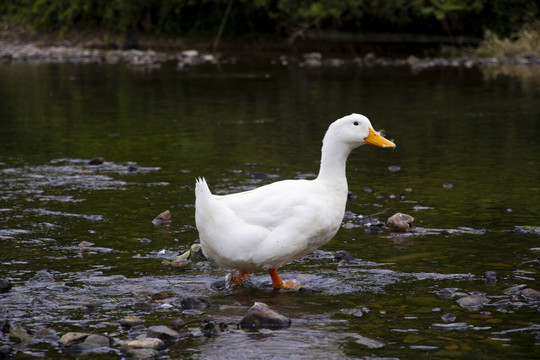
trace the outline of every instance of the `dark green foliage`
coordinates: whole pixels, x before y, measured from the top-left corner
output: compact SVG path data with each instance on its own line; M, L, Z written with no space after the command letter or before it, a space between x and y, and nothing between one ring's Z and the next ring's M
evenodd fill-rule
M371 32L399 32L478 35L487 29L501 35L507 35L518 30L525 23L529 23L540 17L540 7L536 0L323 0L233 0L234 4L227 25L226 34L235 36L253 34L292 36L309 28ZM75 28L101 28L114 33L122 33L135 29L149 33L160 34L204 36L214 35L219 26L229 0L9 0L3 0L0 6L0 16L15 21L23 22L39 30L50 32L63 32Z

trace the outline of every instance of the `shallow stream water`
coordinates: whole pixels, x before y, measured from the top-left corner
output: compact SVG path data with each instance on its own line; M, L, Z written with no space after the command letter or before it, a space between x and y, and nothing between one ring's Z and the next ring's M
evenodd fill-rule
M265 58L246 61L232 59L178 70L171 63L159 69L129 69L124 65L0 64L0 279L9 279L13 288L0 295L0 344L9 345L12 358L123 358L119 343L136 335L118 324L127 315L139 315L147 327L180 318L189 323L181 339L160 352L158 358L422 359L426 358L537 359L540 355L540 300L534 290L540 290L540 72L534 68L433 68L418 72L406 67L364 67L349 63L337 68L305 68ZM344 225L332 241L315 252L281 269L282 278L299 280L309 291L272 291L267 272L256 273L244 288L226 289L212 286L228 273L206 261L177 267L162 263L189 249L198 238L194 220L194 178L204 176L215 193L226 194L289 178L313 178L318 170L322 136L331 121L353 112L363 113L398 146L394 151L367 146L354 150L348 161L349 200ZM262 302L293 321L288 329L247 332L236 327L253 302ZM108 348L74 353L58 344L58 337L71 330L107 335L115 342ZM391 233L381 225L396 211L413 215L416 227L412 233ZM185 297L203 298L212 305L206 309L186 310L177 304ZM170 226L155 226L151 220L164 210L172 211ZM344 249L358 261L339 267L333 255ZM21 342L9 335L15 327L25 328L32 338ZM219 332L208 335L199 326L211 322L223 325ZM88 165L95 156L106 159L102 165ZM485 278L487 271L495 273L496 282ZM472 305L460 300L472 295Z

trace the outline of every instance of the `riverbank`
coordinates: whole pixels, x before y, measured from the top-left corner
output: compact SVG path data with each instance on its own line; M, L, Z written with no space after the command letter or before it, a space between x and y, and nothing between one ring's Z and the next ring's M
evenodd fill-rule
M158 51L147 49L142 50L134 49L127 50L109 49L67 43L61 44L47 45L37 42L4 41L0 47L0 63L32 63L36 64L55 63L98 64L110 64L125 63L130 67L159 68L162 64L176 61L178 68L206 63L217 63L234 55L227 50L215 54L195 48L183 48L179 45L178 50ZM533 54L522 56L481 57L469 55L463 55L455 57L420 57L412 54L399 57L384 57L371 52L358 56L325 54L317 51L299 54L294 52L277 51L269 51L264 55L273 63L279 63L283 65L315 68L320 67L339 67L347 65L372 66L409 66L414 69L419 70L432 67L466 67L502 65L540 66L540 57ZM242 51L234 54L235 58L248 58L256 55L251 51Z

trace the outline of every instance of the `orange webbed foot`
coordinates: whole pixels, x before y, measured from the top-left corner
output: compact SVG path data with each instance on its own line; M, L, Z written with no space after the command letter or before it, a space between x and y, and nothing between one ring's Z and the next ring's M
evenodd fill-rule
M289 280L283 281L279 276L276 269L269 269L268 271L272 279L272 286L275 290L284 289L290 289L297 290L303 287L298 281L294 280Z
M243 270L234 270L229 274L228 279L229 283L233 285L242 285L247 281L250 276L250 272Z

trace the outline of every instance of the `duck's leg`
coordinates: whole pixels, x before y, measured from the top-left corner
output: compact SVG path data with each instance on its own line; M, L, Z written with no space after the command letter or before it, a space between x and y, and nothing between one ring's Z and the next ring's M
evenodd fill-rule
M295 280L289 281L282 281L277 272L277 269L269 269L268 271L272 279L272 287L277 290L282 289L296 289L296 290L302 287L300 283Z
M277 269L269 269L268 271L272 279L272 287L275 289L280 289L284 287L284 283L283 282L279 276L277 272Z
M236 285L241 285L250 277L250 273L248 271L242 270L233 270L229 276L229 282L230 282Z

